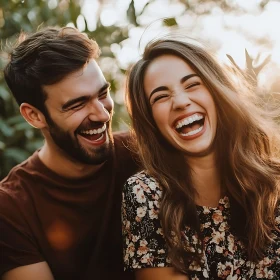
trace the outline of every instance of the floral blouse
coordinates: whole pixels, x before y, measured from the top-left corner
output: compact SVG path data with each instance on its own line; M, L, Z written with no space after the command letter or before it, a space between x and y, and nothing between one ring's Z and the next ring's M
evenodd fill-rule
M231 234L228 221L230 213L229 208L229 199L225 197L219 200L219 205L216 207L197 206L197 212L200 220L204 245L202 264L190 264L189 269L189 279L226 279L230 280L265 279L280 279L280 233L276 231L273 232L273 236L274 242L267 248L265 256L262 260L256 263L247 260L243 244L238 239ZM125 270L132 270L141 268L156 267L166 267L171 265L161 225L158 216L159 206L159 201L162 191L155 179L143 171L129 178L124 186L122 214L124 255ZM198 239L196 233L187 226L182 234L192 245L194 250L198 243ZM276 222L280 230L280 206L276 215Z

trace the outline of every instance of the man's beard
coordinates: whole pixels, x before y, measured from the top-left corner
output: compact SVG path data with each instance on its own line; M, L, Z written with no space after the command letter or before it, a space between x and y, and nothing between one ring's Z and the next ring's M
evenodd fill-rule
M110 142L106 142L100 146L85 149L80 143L78 139L76 132L74 140L69 133L64 131L58 126L54 122L50 117L46 117L49 127L49 132L55 144L70 158L84 164L90 164L97 165L102 163L107 160L110 156L112 152L112 138L113 140L111 129L110 122L107 128L108 129L102 133L106 134L107 132L107 136L105 135L102 137L108 137Z

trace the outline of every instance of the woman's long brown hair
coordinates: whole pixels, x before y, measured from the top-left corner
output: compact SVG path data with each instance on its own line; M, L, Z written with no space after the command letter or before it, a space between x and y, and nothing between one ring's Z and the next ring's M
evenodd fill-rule
M266 118L261 108L252 102L253 95L248 86L244 86L240 76L237 84L233 82L226 70L221 67L210 54L200 47L185 42L164 38L150 43L146 48L142 58L131 69L128 76L126 98L127 105L132 121L132 132L136 138L135 146L145 169L157 179L163 191L161 200L160 217L172 264L180 271L187 272L189 263L193 261L199 262L203 245L201 239L199 248L194 252L189 251L189 244L181 236L185 226L189 226L197 232L200 238L200 225L196 210L194 199L196 191L192 183L190 168L186 168L186 164L183 154L168 144L162 136L153 119L151 108L144 91L144 78L147 67L155 58L165 54L172 54L183 59L201 78L213 97L216 107L218 120L215 143L218 170L221 177L221 182L230 200L231 208L231 218L229 222L233 233L243 241L246 247L249 260L255 261L261 258L267 243L272 242L271 235L271 230L275 229L275 212L279 197L279 184L280 166L278 149L280 145L278 134L272 121Z

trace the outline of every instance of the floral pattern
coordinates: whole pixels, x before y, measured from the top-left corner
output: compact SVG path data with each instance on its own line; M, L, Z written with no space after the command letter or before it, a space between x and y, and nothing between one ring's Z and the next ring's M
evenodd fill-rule
M266 251L265 257L260 261L255 263L247 260L246 253L243 245L230 231L229 223L230 213L229 198L225 197L219 200L219 205L215 208L203 206L197 206L197 211L201 224L201 228L204 245L202 264L191 263L189 267L190 272L188 276L191 279L226 279L230 280L265 279L280 279L280 233L276 231L273 232L273 236L274 242L270 244ZM143 171L129 178L124 186L123 195L122 220L123 227L124 257L125 270L131 270L150 267L166 267L171 265L161 225L158 217L159 207L159 200L162 193L161 189L154 178ZM187 243L191 244L189 250L197 250L197 246L199 241L196 234L193 230L186 226L182 234L182 238L186 239ZM280 230L280 205L276 217L276 224Z

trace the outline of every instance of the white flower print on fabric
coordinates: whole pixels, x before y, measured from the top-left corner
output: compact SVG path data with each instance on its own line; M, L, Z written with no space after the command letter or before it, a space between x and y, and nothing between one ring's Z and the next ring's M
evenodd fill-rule
M214 208L203 206L197 206L197 212L200 222L201 234L203 238L204 249L202 253L202 265L192 261L189 267L189 280L196 280L205 279L214 280L220 279L235 280L280 279L280 233L276 231L272 232L273 243L269 245L263 259L256 263L248 261L244 247L241 241L231 232L229 224L230 216L230 202L227 196L219 200L219 206ZM156 180L143 171L133 176L128 179L123 191L122 218L123 230L124 260L125 270L133 270L148 267L164 267L171 266L171 262L168 256L168 252L161 225L158 216L162 191ZM183 241L190 245L186 250L193 251L197 250L200 241L197 234L187 226L185 226L182 235ZM280 205L275 217L276 223L280 230Z
M147 209L147 207L140 207L138 208L137 209L137 215L136 219L139 218L141 218L145 216ZM137 219L140 220L142 219Z
M133 188L133 193L136 194L136 198L137 202L142 203L144 203L146 200L146 196L145 198L144 192L140 185L135 185Z

